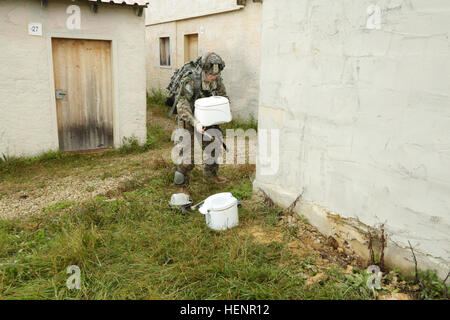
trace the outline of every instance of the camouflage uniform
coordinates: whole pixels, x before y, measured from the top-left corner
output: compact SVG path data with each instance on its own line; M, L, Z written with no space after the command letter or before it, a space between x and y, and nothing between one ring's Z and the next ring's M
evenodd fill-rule
M194 116L195 104L195 100L206 97L215 96L223 96L228 98L224 84L219 73L215 81L211 82L202 81L204 78L204 74L209 68L206 71L196 70L184 77L181 81L181 89L178 97L177 110L179 125L189 131L191 136L191 151L190 163L186 164L184 160L180 165L177 165L176 170L188 178L189 173L194 167L194 144L196 140L196 136L200 142L203 136L194 129L199 122ZM212 159L205 159L204 176L211 177L217 176L219 165L213 160L220 156L220 154L216 155L215 152L211 152ZM212 142L210 141L202 141L202 151ZM201 78L201 84L199 89L195 90L195 81L200 81ZM217 129L222 133L220 126L210 126L205 129ZM184 159L190 156L186 154ZM221 148L217 148L216 150L221 150Z

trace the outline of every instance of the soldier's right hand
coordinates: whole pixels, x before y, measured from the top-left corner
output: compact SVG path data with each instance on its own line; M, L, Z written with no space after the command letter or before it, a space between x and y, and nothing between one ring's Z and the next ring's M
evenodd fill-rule
M197 123L196 128L196 129L199 133L203 134L205 133L205 129L203 125L201 123Z

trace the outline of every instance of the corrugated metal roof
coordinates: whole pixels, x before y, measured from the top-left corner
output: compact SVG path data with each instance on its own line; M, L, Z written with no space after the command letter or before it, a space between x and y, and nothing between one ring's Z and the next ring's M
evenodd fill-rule
M90 0L88 1L93 2L112 3L116 4L133 5L142 6L146 6L148 5L150 1L140 0Z

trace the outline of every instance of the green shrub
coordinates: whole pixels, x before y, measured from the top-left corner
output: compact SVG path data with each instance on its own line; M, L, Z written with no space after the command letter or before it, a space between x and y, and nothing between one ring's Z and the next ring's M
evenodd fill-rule
M226 129L233 129L237 130L238 129L242 129L245 131L249 129L253 129L257 131L258 127L258 123L255 119L253 115L251 115L249 120L246 121L238 119L233 120L230 122L221 126L224 131L224 135L226 133Z
M418 275L419 277L420 289L421 287L420 296L421 299L440 299L444 298L444 286L446 285L442 280L438 278L436 270L427 270L425 271L419 271ZM448 289L448 284L447 287Z
M8 156L4 154L0 157L0 165L4 165L25 164L29 164L37 162L57 159L61 159L62 157L62 152L58 150L58 151L49 150L49 151L44 152L36 156L30 157L14 157Z
M152 126L147 129L147 137L145 143L141 145L138 140L136 136L128 137L123 137L123 142L122 146L118 149L119 153L123 154L136 153L146 152L150 150L154 149L159 146L159 142L160 142L158 138L161 138L156 134L154 134L155 130Z
M38 163L44 163L56 160L60 160L65 157L61 151L56 151L50 150L40 154L36 156L28 157L13 157L2 154L0 157L0 174L14 171L16 169L30 165Z
M234 195L233 196L240 200L245 200L250 198L252 194L253 190L252 182L249 180L246 181L233 187L230 192Z
M147 104L148 106L152 104L161 105L165 105L166 97L167 97L163 90L158 88L158 89L153 88L149 91L151 92L147 92Z

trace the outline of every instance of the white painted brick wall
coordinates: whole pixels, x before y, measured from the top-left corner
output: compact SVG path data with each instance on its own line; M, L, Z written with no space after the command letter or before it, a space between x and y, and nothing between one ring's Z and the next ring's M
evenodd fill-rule
M279 173L274 176L263 176L258 166L256 184L296 194L305 189L304 198L344 217L355 218L370 226L385 222L391 240L404 247L411 241L417 250L429 256L436 265L448 265L450 258L450 86L450 0L386 0L382 1L322 0L265 0L263 8L262 55L259 120L260 128L279 128L281 132L281 161ZM367 8L372 3L378 4L382 11L381 30L366 30Z

